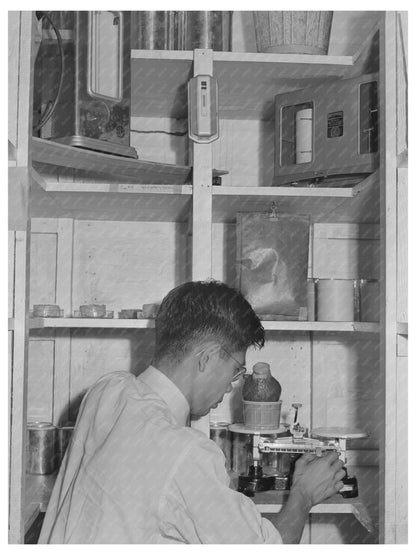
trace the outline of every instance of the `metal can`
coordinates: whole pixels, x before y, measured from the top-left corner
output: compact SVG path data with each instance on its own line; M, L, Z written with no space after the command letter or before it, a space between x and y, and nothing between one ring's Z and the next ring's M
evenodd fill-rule
M186 49L191 50L198 48L208 48L217 51L230 51L232 44L232 12L228 11L185 11Z
M232 470L240 474L248 472L249 466L253 464L253 434L232 432L233 439L232 440L232 451L233 455L232 462Z
M57 451L58 465L60 465L63 459L74 429L74 425L69 425L67 426L61 426L57 428Z
M225 461L226 471L231 470L232 453L232 449L231 434L229 430L229 423L223 422L211 422L210 425L210 439L214 441L223 452L225 457Z
M27 426L27 463L26 467L28 473L41 475L53 473L56 468L56 427L48 422L30 422Z

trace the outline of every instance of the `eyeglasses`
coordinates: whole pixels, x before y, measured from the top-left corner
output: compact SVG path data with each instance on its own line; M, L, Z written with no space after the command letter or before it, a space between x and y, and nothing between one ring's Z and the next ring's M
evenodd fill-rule
M247 373L247 368L243 365L241 365L239 361L232 356L227 350L222 347L220 348L225 351L228 356L232 358L235 362L237 362L239 368L238 370L234 375L231 381L231 382L235 382L236 381L243 375ZM205 349L202 350L195 354L195 356L198 356L202 354Z

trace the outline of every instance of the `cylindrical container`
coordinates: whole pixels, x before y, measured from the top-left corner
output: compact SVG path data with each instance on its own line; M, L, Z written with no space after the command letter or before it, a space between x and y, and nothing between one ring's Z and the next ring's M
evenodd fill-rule
M136 309L122 309L118 314L119 319L136 319L138 310Z
M259 52L291 53L318 54L327 54L333 15L332 11L257 11L253 12L257 47Z
M225 457L225 465L227 470L230 470L232 465L232 446L231 433L229 430L229 423L223 422L210 422L210 439L214 441L223 452Z
M240 474L245 473L248 471L249 466L253 464L252 442L253 438L252 434L248 434L232 432L232 470Z
M29 474L36 474L41 475L53 473L56 468L56 427L48 422L30 422L27 426L27 444L26 448L27 456L27 464L26 469Z
M33 304L33 317L61 317L61 310L58 305L50 304Z
M296 164L300 164L307 163L312 161L312 148L313 126L313 108L307 108L296 111L295 122L296 135L295 139L296 147Z
M135 48L144 49L169 50L183 50L185 46L184 21L184 12L178 11L137 11L133 17L133 44Z
M353 321L355 309L355 293L354 280L350 279L317 279L317 319L320 321Z
M142 314L144 318L156 318L159 307L159 305L157 304L150 303L148 304L144 304L142 307Z
M106 305L104 304L89 304L85 305L81 305L80 307L80 311L81 317L94 318L102 318L106 316Z
M228 11L185 11L186 45L186 49L191 50L198 48L208 48L217 51L231 51L231 42L232 12Z
M360 282L360 320L364 322L376 322L380 321L380 288L378 280L368 280L362 279Z
M60 465L63 459L74 429L74 425L70 425L66 426L61 426L57 428L57 464Z
M280 427L280 418L282 401L272 402L256 402L243 400L243 411L244 423L247 427L260 430L275 429Z

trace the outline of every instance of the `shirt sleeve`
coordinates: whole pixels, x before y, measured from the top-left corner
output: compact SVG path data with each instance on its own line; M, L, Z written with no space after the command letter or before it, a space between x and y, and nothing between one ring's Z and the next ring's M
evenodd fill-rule
M283 543L280 533L270 521L262 517L252 500L244 495L229 488L229 478L225 468L223 453L214 442L205 438L197 442L193 442L190 448L186 450L175 464L167 481L159 509L161 533L165 538L185 543L236 544Z

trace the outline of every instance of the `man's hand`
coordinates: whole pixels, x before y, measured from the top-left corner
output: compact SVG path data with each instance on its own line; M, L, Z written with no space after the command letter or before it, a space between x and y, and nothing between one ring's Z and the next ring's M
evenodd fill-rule
M338 452L331 452L322 457L318 457L312 454L305 454L296 462L291 489L299 491L304 497L306 501L311 507L322 502L342 489L343 485L342 479L345 475L345 471L342 468L344 464L339 458Z

